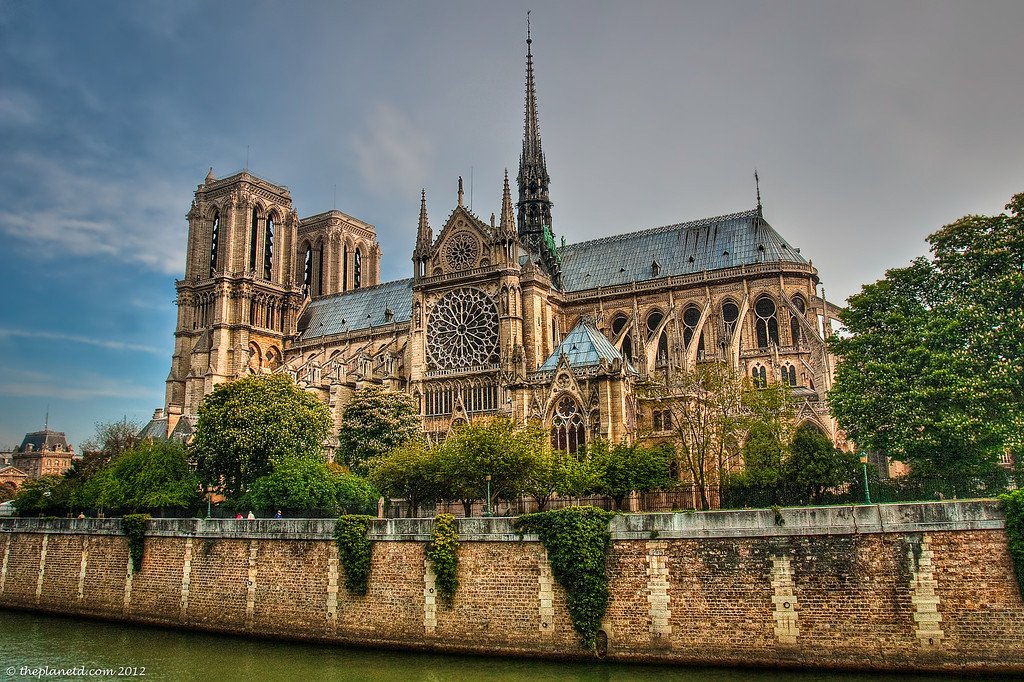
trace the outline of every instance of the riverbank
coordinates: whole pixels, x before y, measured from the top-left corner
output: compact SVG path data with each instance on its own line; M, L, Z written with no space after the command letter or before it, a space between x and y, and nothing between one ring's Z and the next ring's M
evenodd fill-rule
M392 648L552 658L591 658L687 665L766 666L829 669L1024 672L1024 609L1008 555L1001 511L992 501L913 504L618 516L611 523L612 549L608 564L610 599L597 652L581 649L568 618L564 593L553 579L543 546L529 535L520 538L507 519L460 519L460 588L450 609L436 601L433 573L423 551L433 521L388 519L371 523L373 550L369 593L360 597L346 593L330 520L153 520L148 526L142 571L129 571L128 546L116 520L0 519L0 606L195 629Z

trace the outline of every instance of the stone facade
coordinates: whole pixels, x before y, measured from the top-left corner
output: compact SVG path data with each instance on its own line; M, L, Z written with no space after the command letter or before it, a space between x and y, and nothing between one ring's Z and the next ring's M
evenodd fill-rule
M582 650L571 624L562 588L552 579L546 553L534 535L520 538L505 519L460 519L459 587L451 608L434 599L433 573L424 551L433 520L378 520L371 526L372 564L367 596L349 595L332 537L333 521L151 520L141 572L130 573L127 545L116 520L0 519L0 606L226 632L398 648L566 658L604 656L610 659L683 664L749 665L894 670L995 671L1024 673L1024 608L1007 548L1001 513L994 502L940 503L782 510L783 526L771 511L619 516L612 521L612 547L607 567L611 597L596 651Z
M825 346L836 311L818 290L818 270L767 223L758 194L756 209L575 244L555 243L547 164L541 147L532 47L528 40L525 126L515 203L506 173L497 212L484 220L465 206L461 177L455 204L435 235L422 195L410 279L379 283L380 253L373 226L335 210L299 220L289 190L244 172L219 180L211 173L197 189L190 212L186 277L177 283L179 314L165 409L168 431L186 435L202 398L217 384L249 373L286 372L329 404L337 424L350 394L366 381L413 394L420 406L425 433L441 439L453 425L482 416L502 414L545 421L556 445L571 451L597 437L617 441L660 431L665 425L639 397L636 385L653 380L673 385L677 377L706 362L724 362L756 383L785 382L798 399L801 421L810 421L840 444L842 439L823 399L832 382L834 363Z
M26 479L37 479L43 476L64 474L71 466L75 455L73 446L68 443L64 433L50 430L47 428L41 431L28 433L19 446L9 453L3 453L4 466L0 466L0 482L9 482L19 485Z

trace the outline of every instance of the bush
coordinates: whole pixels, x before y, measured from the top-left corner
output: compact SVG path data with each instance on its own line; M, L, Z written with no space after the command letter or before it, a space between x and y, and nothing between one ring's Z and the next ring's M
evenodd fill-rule
M372 559L372 543L368 536L369 525L373 517L358 515L348 515L337 518L335 529L335 538L340 562L345 572L345 586L351 593L364 596L367 592Z
M451 607L458 584L458 578L457 574L458 562L459 537L454 518L450 513L436 516L434 528L432 532L433 538L427 550L427 557L432 563L436 577L435 582L439 594L446 605Z
M148 514L130 514L123 517L121 521L121 531L128 539L130 556L132 563L132 572L137 574L142 568L146 525L150 518Z

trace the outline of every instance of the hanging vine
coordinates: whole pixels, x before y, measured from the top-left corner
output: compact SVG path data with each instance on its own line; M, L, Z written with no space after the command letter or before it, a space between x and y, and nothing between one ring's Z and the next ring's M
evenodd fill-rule
M132 564L132 573L141 572L144 553L145 533L147 522L151 517L147 514L131 514L121 517L121 531L128 538L129 552Z
M459 537L454 518L451 514L441 514L436 517L432 535L432 540L427 549L427 557L432 563L435 575L435 583L439 594L446 606L451 607L458 585L458 563Z
M1006 518L1006 530L1009 552L1011 556L1020 592L1024 598L1024 489L1020 489L1000 497Z
M521 516L513 523L518 531L536 533L547 550L554 577L565 590L570 618L584 648L593 648L596 643L601 621L607 609L609 597L606 563L611 541L608 525L614 514L597 508L589 507L571 507Z
M334 534L340 563L345 571L345 586L352 594L363 595L367 594L372 555L372 542L369 538L369 525L373 517L361 515L344 515L337 519Z

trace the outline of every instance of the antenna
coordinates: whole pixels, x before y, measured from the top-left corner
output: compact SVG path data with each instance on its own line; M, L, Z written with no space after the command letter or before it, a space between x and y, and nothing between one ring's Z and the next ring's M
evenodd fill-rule
M47 404L45 420L44 425L44 431L48 431L48 421L49 409L49 405Z
M530 23L530 14L531 10L527 10L527 22L528 34L527 43L531 45L532 41Z
M471 170L470 193L470 210L473 211L474 182L474 173L475 167L471 165Z

